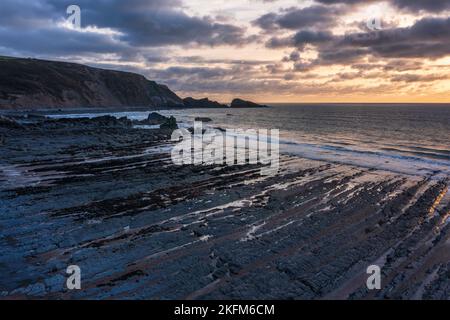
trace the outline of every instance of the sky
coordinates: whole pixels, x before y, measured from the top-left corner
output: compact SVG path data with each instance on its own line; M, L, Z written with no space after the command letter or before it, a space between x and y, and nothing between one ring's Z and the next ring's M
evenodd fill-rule
M222 102L229 102L236 97L262 102L450 102L450 0L227 0L32 0L0 0L0 55L37 58L83 63L91 66L135 72L167 85L181 97L208 98ZM77 28L68 19L67 8L70 4L80 6L81 27Z

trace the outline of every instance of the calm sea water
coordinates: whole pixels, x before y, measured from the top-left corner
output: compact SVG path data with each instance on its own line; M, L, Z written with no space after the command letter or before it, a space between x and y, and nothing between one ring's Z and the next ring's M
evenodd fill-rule
M206 109L160 110L162 114L173 115L186 126L191 126L196 115L213 118L213 126L249 129L280 129L281 151L312 159L323 160L413 174L427 175L441 177L450 177L450 105L414 104L309 104L272 104L272 108L254 109ZM127 112L114 114L137 119L145 119L149 112Z

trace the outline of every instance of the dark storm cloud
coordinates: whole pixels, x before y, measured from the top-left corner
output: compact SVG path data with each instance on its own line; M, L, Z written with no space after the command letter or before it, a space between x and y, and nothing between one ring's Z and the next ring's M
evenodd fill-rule
M319 53L319 57L316 63L320 65L330 65L339 64L343 65L357 62L365 55L369 52L364 48L340 48L335 50L324 50Z
M262 65L275 62L271 60L252 60L246 59L248 60L226 59L217 59L205 58L201 56L185 56L181 57L175 58L176 61L181 63L198 64L202 64L211 65L215 64L238 65Z
M423 68L423 63L419 61L412 60L406 59L405 60L401 59L395 59L391 61L390 61L385 65L383 66L383 70L388 71L406 71L419 70Z
M336 44L346 47L351 47L366 48L371 54L383 57L416 58L429 58L433 59L443 57L450 54L450 18L423 18L410 27L406 28L397 28L380 31L372 35L368 34L357 34L349 35Z
M393 71L396 72L415 71L423 69L423 64L421 61L409 59L390 59L384 63L379 62L377 63L361 63L353 64L351 67L354 69L361 71L380 70L389 72Z
M115 41L113 37L94 33L82 33L60 28L50 29L41 29L20 31L8 28L0 27L0 46L4 48L9 48L15 51L31 55L63 55L72 54L70 55L93 53L115 53L125 55L130 53L131 48L121 42Z
M67 17L66 8L75 2L68 0L40 0L36 1L12 0L2 0L1 6L0 33L0 45L4 51L21 52L28 54L49 54L104 53L108 52L120 55L133 55L133 51L146 51L142 48L172 45L240 45L252 40L245 37L243 28L224 23L218 23L209 17L195 17L187 15L182 9L182 3L177 0L130 0L126 1L118 0L91 1L85 0L77 0L76 4L81 7L82 28L89 26L113 30L117 34L110 34L91 32L81 32L61 27L60 23Z
M329 32L315 31L305 30L301 30L292 36L284 38L273 37L266 43L267 47L272 48L286 47L293 46L299 48L303 48L306 44L310 44L315 45L323 43L328 42L334 39L334 36Z
M431 82L441 80L446 80L448 77L445 75L429 75L409 74L400 74L402 75L397 75L391 78L391 81L396 82L404 82L408 83L419 82Z
M62 27L61 24L67 17L66 11L68 2L51 0L25 1L23 0L2 0L1 6L0 33L0 45L2 48L2 54L8 54L55 57L65 55L83 55L94 54L113 53L117 56L129 56L133 55L133 48L121 41L111 34L104 34L92 32L81 32ZM85 15L89 10L86 9L82 11L82 21L84 21Z
M293 42L296 47L302 47L306 44L318 44L327 42L333 39L333 35L329 32L324 32L320 31L318 32L314 32L306 30L304 30L297 32L293 37Z
M377 59L408 59L417 58L436 59L444 57L450 54L450 18L423 18L410 27L404 28L393 28L375 32L355 33L342 36L324 32L300 31L291 37L283 38L272 38L266 45L270 47L292 47L302 51L306 44L314 46L318 52L318 58L308 64L300 63L300 68L294 67L298 70L325 65L362 64L361 60L366 57L373 57ZM396 66L391 65L384 68L412 69L421 67L415 63L407 63L403 61Z
M271 31L279 29L285 29L296 30L306 28L329 28L335 25L338 21L339 15L345 11L343 7L334 7L327 6L315 5L313 6L299 9L294 7L286 9L278 13L269 13L260 17L253 22L255 25L267 31Z
M196 67L191 67L173 66L165 69L159 70L153 70L152 73L153 77L159 79L169 79L175 77L184 77L204 79L222 78L223 77L232 75L232 69L220 68Z
M365 4L373 2L379 2L383 0L316 0L316 2L329 5L342 4L350 5L354 5Z
M181 9L182 5L181 1L175 0L129 0L125 1L121 0L96 1L86 0L78 0L77 4L82 8L83 25L93 25L104 28L111 28L122 33L121 39L132 45L149 46L179 45L192 43L210 45L219 45L224 44L235 45L244 43L246 39L244 35L245 30L239 27L230 24L218 23L209 17L193 17L188 15ZM47 0L56 8L63 10L74 1L71 0Z
M401 9L405 9L416 12L421 10L431 12L439 12L443 10L450 10L450 0L392 0L392 4L396 6Z
M450 10L450 0L386 0L399 9L403 9L414 12L420 11L435 12L439 12L443 10ZM351 5L366 4L370 2L382 2L382 0L317 0L315 1L322 4L331 5L340 4Z
M289 56L285 56L283 59L283 62L287 62L291 61L296 62L300 60L300 53L296 50L295 50L291 52Z

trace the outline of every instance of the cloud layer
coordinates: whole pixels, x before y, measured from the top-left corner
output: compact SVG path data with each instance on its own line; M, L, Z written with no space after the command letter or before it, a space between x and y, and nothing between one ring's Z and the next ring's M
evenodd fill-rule
M426 97L430 100L438 100L448 95L450 88L448 77L450 53L450 0L423 1L389 0L382 1L334 0L301 1L297 0L238 0L231 2L216 0L196 0L192 1L172 0L107 0L97 1L79 0L75 3L82 8L82 30L77 30L69 26L66 20L66 8L75 2L63 0L2 0L0 26L0 54L76 61L92 65L134 71L170 85L181 94L198 96L207 95L224 101L237 94L261 100L283 101L333 99L361 100L365 97L375 100L389 100L389 96ZM366 23L372 19L380 19L381 30L371 30Z

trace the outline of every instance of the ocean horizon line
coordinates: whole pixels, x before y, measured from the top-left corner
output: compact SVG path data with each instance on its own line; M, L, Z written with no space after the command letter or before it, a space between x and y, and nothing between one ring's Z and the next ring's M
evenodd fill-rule
M274 102L256 101L257 103L271 105L269 104L288 105L328 105L332 104L337 105L361 105L359 104L368 105L446 105L450 106L450 102Z

